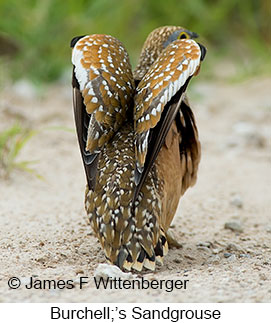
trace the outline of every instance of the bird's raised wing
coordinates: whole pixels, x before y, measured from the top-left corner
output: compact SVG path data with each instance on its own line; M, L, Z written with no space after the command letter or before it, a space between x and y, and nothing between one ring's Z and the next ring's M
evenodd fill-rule
M205 57L205 48L191 39L178 39L167 46L145 75L138 85L136 91L134 113L134 125L136 136L136 166L135 179L137 186L140 181L145 165L146 156L150 147L149 143L152 142L151 149L151 162L148 162L148 168L150 169L160 149L181 104L182 98L189 81L193 75L197 74L199 69L201 60ZM154 128L152 133L150 131Z
M77 132L80 148L86 172L89 188L94 189L99 152L102 148L119 128L125 119L127 111L133 100L134 88L134 82L130 62L127 52L121 42L112 36L106 35L95 34L93 35L74 38L71 43L73 48L72 57L72 62L74 66L73 77L74 99L74 109Z

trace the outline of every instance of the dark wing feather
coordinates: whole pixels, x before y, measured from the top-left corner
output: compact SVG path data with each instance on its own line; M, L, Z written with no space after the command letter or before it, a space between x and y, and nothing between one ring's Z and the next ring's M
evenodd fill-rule
M150 133L148 145L148 149L143 171L142 174L136 167L135 172L135 182L137 186L134 195L133 203L135 201L148 174L155 161L160 150L165 141L165 139L172 124L176 117L179 113L179 110L183 100L184 93L191 78L190 76L185 84L178 92L170 101L166 106L157 125L152 129L151 128Z
M85 170L88 185L91 190L95 190L95 182L97 170L97 166L99 159L99 153L90 153L85 149L86 147L87 135L89 124L90 119L90 115L86 113L86 108L83 102L83 98L81 93L79 89L78 83L73 72L73 78L72 82L73 88L73 97L74 115L77 134L80 149Z
M194 185L196 181L197 175L198 166L200 161L201 155L201 147L200 142L198 137L198 133L193 113L189 105L187 98L185 97L181 104L177 115L176 116L175 120L177 128L180 138L180 146L179 144L180 152L181 169L182 179L182 190L181 194L183 194L189 187Z

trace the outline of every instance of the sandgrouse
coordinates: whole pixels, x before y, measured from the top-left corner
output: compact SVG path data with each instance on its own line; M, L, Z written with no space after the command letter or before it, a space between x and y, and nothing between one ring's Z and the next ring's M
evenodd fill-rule
M205 47L193 40L198 35L179 26L166 26L155 29L146 39L136 69L132 72L128 54L122 43L112 36L99 34L76 37L71 41L73 70L73 100L76 129L87 180L85 196L85 208L92 227L104 250L107 260L123 269L141 271L143 267L154 271L156 263L161 263L168 250L167 232L176 211L179 200L186 190L195 183L200 156L200 144L194 117L186 96L186 89L191 77L197 74L206 53Z

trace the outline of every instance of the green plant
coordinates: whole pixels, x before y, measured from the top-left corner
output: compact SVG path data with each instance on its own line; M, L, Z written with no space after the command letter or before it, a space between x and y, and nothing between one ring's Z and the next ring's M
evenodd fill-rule
M28 166L38 161L18 161L18 158L23 148L32 137L34 135L38 132L27 128L24 128L18 124L16 124L4 131L0 132L0 170L2 170L4 177L8 178L13 170L17 169L28 172L34 175L40 179L44 178L34 170Z

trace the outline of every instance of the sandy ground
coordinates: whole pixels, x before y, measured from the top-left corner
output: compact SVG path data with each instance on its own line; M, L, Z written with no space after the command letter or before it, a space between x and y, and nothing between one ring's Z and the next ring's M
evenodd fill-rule
M20 156L20 160L39 160L34 167L46 180L42 181L25 172L14 171L9 180L1 179L0 186L0 302L216 302L271 302L271 296L271 166L271 103L270 96L271 78L260 78L238 84L208 83L195 79L189 90L199 129L202 146L202 157L196 186L187 192L181 202L173 223L175 235L183 245L183 249L171 249L163 266L153 273L145 272L144 277L150 279L189 279L187 289L170 292L163 290L96 290L93 280L93 272L99 263L106 263L103 253L88 224L83 206L85 180L75 133L48 128L54 126L74 128L69 85L49 88L42 97L36 96L21 85L1 94L0 114L2 130L11 125L18 119L40 131L24 148ZM30 276L40 279L72 279L75 283L75 289L28 290L23 286L29 282ZM7 283L12 275L21 278L22 286L15 290L9 289ZM89 276L89 283L80 290L78 283L81 276Z

